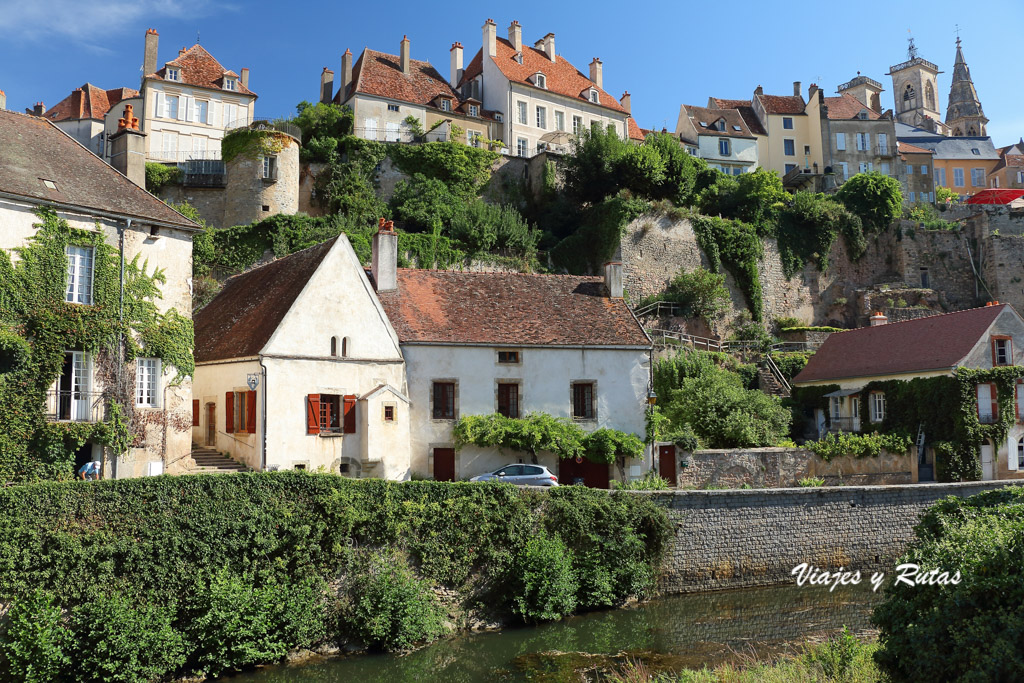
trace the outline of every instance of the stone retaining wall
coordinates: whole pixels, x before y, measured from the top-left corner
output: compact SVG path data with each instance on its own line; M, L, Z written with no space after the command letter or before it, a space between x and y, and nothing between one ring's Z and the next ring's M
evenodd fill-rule
M1007 482L973 482L969 483L791 489L656 492L635 492L649 497L667 509L674 533L667 549L661 587L667 594L792 583L791 569L804 561L827 570L860 570L866 583L872 571L882 571L892 578L897 559L911 539L920 514L931 504L951 494L964 497L1014 484Z

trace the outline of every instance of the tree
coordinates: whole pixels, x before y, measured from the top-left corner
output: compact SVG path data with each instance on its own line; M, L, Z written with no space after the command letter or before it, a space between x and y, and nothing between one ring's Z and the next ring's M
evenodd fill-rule
M354 125L354 116L351 109L331 103L320 103L312 104L304 100L297 105L297 115L293 121L302 131L302 146L301 153L304 160L324 162L330 161L337 153L339 139L352 134Z
M720 319L727 309L730 301L729 291L726 287L724 274L710 272L701 266L691 271L681 269L662 293L651 300L675 303L681 307L683 315L694 318L701 318L710 324Z
M786 276L791 276L807 262L812 262L823 270L828 264L827 258L837 234L841 233L844 237L851 260L859 259L867 249L860 218L847 209L842 203L821 193L799 192L794 195L790 204L779 214L778 239Z
M597 126L589 130L582 130L572 143L572 153L565 157L564 182L564 190L569 197L580 204L595 204L619 191L618 165L620 158L625 154L628 144L619 138L614 129L602 130Z
M740 220L754 226L759 236L770 236L775 234L775 226L779 212L783 207L788 196L783 187L781 179L776 172L760 168L751 173L745 173L738 176L729 176L716 171L714 183L704 190L700 199L701 211L709 215L719 214L723 217Z
M899 181L894 178L872 171L872 172L856 174L844 183L836 194L836 198L844 204L850 211L859 216L864 226L874 232L883 232L901 215L902 193Z

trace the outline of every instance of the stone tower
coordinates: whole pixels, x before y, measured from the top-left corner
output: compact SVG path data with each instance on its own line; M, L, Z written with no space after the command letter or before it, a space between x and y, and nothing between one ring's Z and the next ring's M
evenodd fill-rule
M921 126L932 129L941 118L937 102L937 75L941 72L935 64L919 57L912 38L909 38L908 60L900 64L891 66L888 75L892 76L894 103L894 110L897 121L908 125Z
M861 75L859 71L857 76L853 79L837 87L837 92L840 94L848 93L859 101L865 106L881 114L882 110L880 95L884 91L882 84L868 77Z
M961 41L957 37L955 62L950 90L945 122L953 136L983 137L987 135L986 126L988 120L985 116L961 49Z

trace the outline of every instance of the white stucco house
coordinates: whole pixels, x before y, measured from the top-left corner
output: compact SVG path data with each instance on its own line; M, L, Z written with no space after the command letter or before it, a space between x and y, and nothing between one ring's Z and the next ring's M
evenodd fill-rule
M696 151L696 156L706 160L709 166L729 175L737 175L754 171L758 165L758 145L756 136L751 132L738 109L712 109L683 104L680 109L675 132L691 152Z

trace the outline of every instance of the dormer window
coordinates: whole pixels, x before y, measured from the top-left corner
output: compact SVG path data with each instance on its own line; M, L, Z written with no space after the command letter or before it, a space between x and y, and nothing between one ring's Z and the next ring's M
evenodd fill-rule
M980 155L980 149L978 148L972 148L971 151L973 155Z
M708 124L707 122L701 121L699 123L701 127L706 128L707 128Z
M519 64L523 64L523 57L522 52L517 52L515 56L515 61Z
M479 117L479 107L476 105L470 104L468 108L469 110L469 115L473 117Z
M597 89L591 89L589 92L589 101L595 103L599 103L599 97Z
M180 69L176 68L172 68L168 67L166 71L166 80L171 81L180 81Z
M501 123L503 122L503 114L499 112L495 112L494 116L496 121L496 122Z
M534 82L537 87L546 89L546 76L542 73L537 73L534 77Z
M716 124L717 129L720 131L725 131L726 129L726 125L724 121L725 120L719 120Z
M440 106L441 110L447 112L451 112L452 108L451 100L445 99L440 99Z
M234 78L226 77L224 80L224 89L230 91L237 91L237 80Z
M858 115L858 119L861 120L867 120L868 118L868 113L864 110L862 110Z

